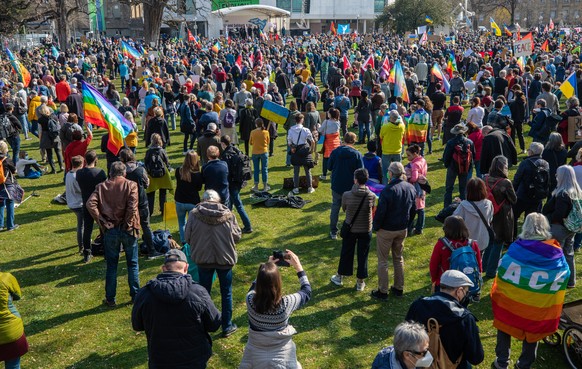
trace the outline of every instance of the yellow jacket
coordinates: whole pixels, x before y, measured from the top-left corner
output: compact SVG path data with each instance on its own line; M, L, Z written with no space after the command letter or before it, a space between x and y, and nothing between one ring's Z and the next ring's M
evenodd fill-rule
M404 123L400 120L397 124L387 121L385 121L381 128L379 136L381 141L382 147L382 154L385 155L401 154L402 150L402 142L405 132L405 127Z
M40 96L35 96L30 102L28 112L28 119L29 121L38 120L39 118L36 113L37 108L41 105Z

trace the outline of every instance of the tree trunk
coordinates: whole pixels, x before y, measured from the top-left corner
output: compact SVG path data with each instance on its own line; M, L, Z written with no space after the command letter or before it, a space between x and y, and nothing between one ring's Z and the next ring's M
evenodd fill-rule
M165 2L157 1L152 1L150 5L146 2L143 3L144 9L144 37L146 44L150 44L151 41L157 43L159 39L163 13L165 6Z
M69 42L68 35L67 9L66 4L66 0L58 0L58 12L59 16L56 20L57 24L60 49L64 51L68 49Z

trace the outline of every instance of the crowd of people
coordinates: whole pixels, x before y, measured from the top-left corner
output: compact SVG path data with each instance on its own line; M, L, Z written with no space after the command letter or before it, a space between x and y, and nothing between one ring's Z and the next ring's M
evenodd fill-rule
M559 314L547 307L563 304L565 289L577 287L574 252L582 242L582 148L568 129L568 117L581 116L582 62L578 34L563 35L557 31L534 32L532 54L521 63L503 48L504 40L477 33L460 34L453 45L444 39L415 45L398 35L317 35L267 40L256 38L162 42L159 48L145 48L142 59L124 56L118 39L102 38L53 55L51 47L18 50L18 56L33 78L27 87L5 62L0 63L0 135L0 228L8 232L18 229L14 209L19 177L32 179L62 172L64 185L63 200L77 217L76 242L85 263L92 261L93 224L97 223L106 259L105 306L116 307L117 268L121 248L125 252L134 330L146 331L150 367L205 367L212 353L210 333L221 328L223 338L232 335L239 328L232 320L233 267L237 264L237 243L254 228L240 196L246 182L253 180L252 193L270 192L269 165L278 135L285 134L285 166L294 169L290 197L315 193L314 165L321 159L321 181L331 184L329 238L343 238L337 271L329 280L342 287L357 264L355 290L365 291L372 234L376 232L377 284L370 297L383 301L406 295L403 251L407 237L424 233L426 200L433 187L426 157L442 147L441 163L446 169L442 214L443 236L436 241L431 257L427 258L434 295L413 301L404 322L396 327L393 346L382 349L373 362L372 368L410 368L430 366L435 355L430 327L441 325L440 336L446 359L463 369L482 363L484 356L476 320L467 306L480 301L482 278L494 278L491 299L497 337L495 369L508 368L511 336L524 342L516 368L529 369L535 360L538 340L557 331ZM310 300L312 289L298 256L289 249L262 263L246 298L250 332L240 368L265 368L274 363L287 368L299 368L290 315ZM100 149L107 163L100 169L97 151L90 147L96 127L85 120L81 82L92 84L133 126L120 151L112 153L108 134L101 135ZM1 273L0 299L9 306L0 323L0 358L10 368L19 368L19 357L28 351L23 325L11 302L21 296L17 281L8 273ZM156 247L150 226L158 193L158 210L164 214L169 190L174 194L181 247L162 254ZM163 258L162 273L140 289L138 239L142 237L148 260ZM300 285L297 293L283 296L279 266L286 264L296 270ZM177 129L183 136L183 163L174 171L167 150ZM537 317L510 306L524 293L530 294L529 303L541 313ZM41 165L20 148L21 139L37 141ZM563 98L560 86L574 72L578 96ZM289 113L279 121L266 113L269 103L286 107ZM215 277L220 281L221 312L209 296ZM396 61L402 64L405 90L389 74ZM449 75L446 80L431 71L436 64ZM208 47L216 42L224 44L217 53ZM509 168L519 165L513 179L509 179ZM522 213L525 218L520 234L517 225ZM526 150L525 131L533 140ZM523 279L511 268L518 263ZM345 220L339 225L340 209L345 211ZM393 283L388 278L392 258ZM550 39L545 52L539 45ZM544 280L533 276L543 270ZM242 227L232 211L237 209ZM527 156L518 163L518 152Z

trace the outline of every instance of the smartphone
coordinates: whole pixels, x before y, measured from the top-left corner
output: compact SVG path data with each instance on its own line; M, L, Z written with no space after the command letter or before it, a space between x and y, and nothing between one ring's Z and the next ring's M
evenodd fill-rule
M287 257L287 253L284 251L276 250L274 251L273 252L273 258L278 259L278 260L276 263L277 266L284 267L288 267L290 266L289 262L286 261Z

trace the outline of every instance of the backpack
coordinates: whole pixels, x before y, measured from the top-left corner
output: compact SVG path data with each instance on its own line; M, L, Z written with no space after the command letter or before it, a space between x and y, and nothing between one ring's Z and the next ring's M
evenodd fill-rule
M544 124L550 132L552 132L556 131L557 127L557 126L563 119L560 115L556 114L551 114L547 115L544 121Z
M316 92L315 87L311 86L308 86L308 91L306 96L306 100L315 103L317 100L317 96Z
M576 200L572 199L572 209L568 215L564 220L564 225L570 232L578 233L582 232L582 200Z
M445 238L439 238L451 252L451 255L449 259L450 265L449 270L457 270L462 272L473 282L474 286L469 288L469 298L473 301L478 301L480 297L480 292L482 284L482 279L475 253L471 246L473 241L469 238L467 245L454 249L451 242Z
M532 181L528 184L527 193L528 198L534 200L542 200L546 198L549 191L549 167L541 164L539 159L534 162L532 162L535 167L535 173Z
M53 116L51 116L50 118L49 116L48 127L48 137L52 140L54 140L59 137L60 129L60 125L57 119Z
M149 175L153 178L160 178L164 176L166 172L166 167L161 155L160 151L161 150L157 149L152 151L152 155L146 165L146 170Z
M27 112L26 105L26 104L23 99L19 96L17 96L14 100L14 114L17 115L22 115L26 113Z
M15 128L9 118L7 114L3 114L0 118L0 139L8 139L9 137L13 137L17 132Z
M240 184L244 187L246 185L246 181L250 180L252 177L252 172L250 162L250 158L242 152L233 146L232 153L228 153L224 156L229 166L230 181L234 183Z
M457 170L459 174L467 174L471 165L472 161L472 153L470 149L470 146L466 140L464 140L455 145L453 155L453 160L457 166Z
M235 123L235 118L231 111L227 109L224 117L223 126L225 128L230 128L234 127Z
M505 199L500 203L497 202L492 192L494 188L498 185L498 183L502 181L505 178L500 178L494 183L492 187L488 184L488 181L486 181L487 193L487 199L488 199L492 202L493 206L493 215L497 214L505 203L507 199Z
M439 331L440 327L438 321L434 318L429 318L427 322L427 328L429 339L429 347L428 349L431 354L433 358L433 362L430 367L432 369L456 369L461 362L463 355L458 358L456 362L452 362L449 358L445 350L441 340Z

